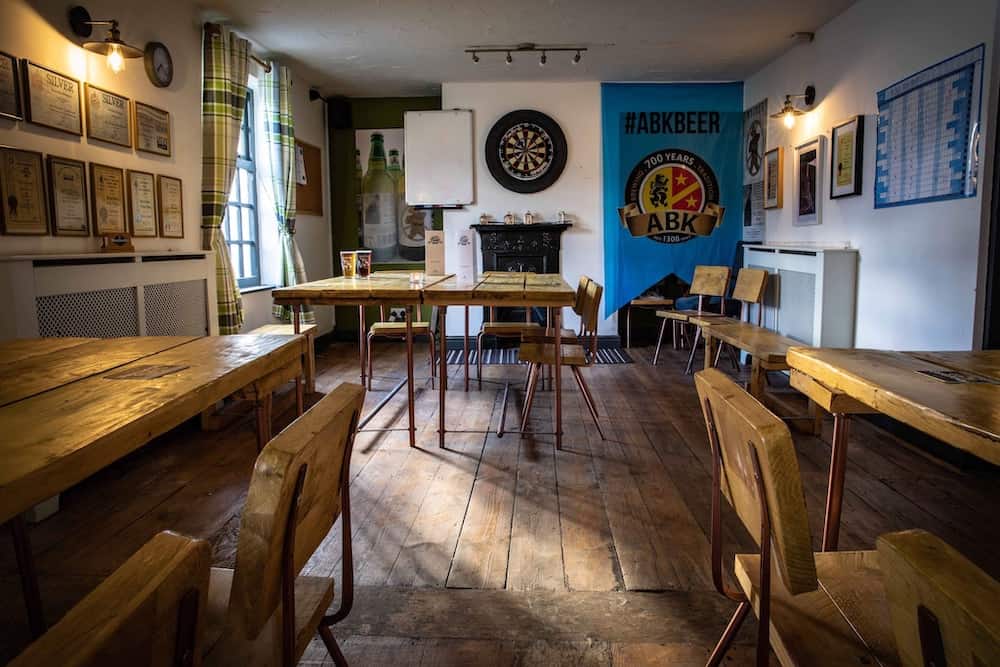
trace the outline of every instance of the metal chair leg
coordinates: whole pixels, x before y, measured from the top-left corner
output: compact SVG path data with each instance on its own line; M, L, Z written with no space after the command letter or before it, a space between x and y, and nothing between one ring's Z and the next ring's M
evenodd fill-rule
M524 431L526 430L532 404L537 387L539 377L541 374L541 364L532 364L532 370L522 415L522 420L520 429L523 437Z
M658 359L660 352L663 338L667 324L668 320L664 318L661 324L660 330L658 335L657 342L652 363L653 366L657 365Z
M726 347L726 343L722 341L718 341L718 344L712 366L713 368L718 366L721 356L723 348Z
M575 378L583 396L586 404L603 442L606 438L600 425L597 411L591 394L583 378L579 367L575 366L571 366L571 370Z
M707 663L707 667L716 667L721 664L729 647L736 636L742 624L746 618L751 608L750 602L741 602L730 620L724 632L711 654Z
M702 334L701 328L697 326L695 336L691 346L691 350L685 371L685 375L691 375L694 360Z
M477 374L478 388L482 390L482 378L483 354L483 346L484 332L481 331L477 336L476 341L477 363Z

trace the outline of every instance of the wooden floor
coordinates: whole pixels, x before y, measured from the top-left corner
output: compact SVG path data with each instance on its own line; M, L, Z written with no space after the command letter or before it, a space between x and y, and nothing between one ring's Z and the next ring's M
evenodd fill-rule
M702 665L734 607L712 589L709 568L709 450L691 378L683 375L684 354L668 350L657 368L648 364L652 349L632 349L636 363L585 369L609 440L602 441L567 373L564 451L556 452L551 438L451 433L446 451L437 447L437 391L424 381L417 392L418 449L408 448L405 431L359 435L352 464L355 570L358 591L352 615L334 630L353 665ZM64 494L60 513L30 530L48 614L54 620L159 530L170 529L213 541L215 563L231 565L255 447L251 422L245 419L224 433L204 433L189 423ZM999 472L982 464L957 468L939 463L859 419L852 432L841 547L866 550L882 532L914 527L926 528L947 540L994 576L1000 576ZM463 392L459 367L451 367L452 383L447 401L450 429L496 428L502 383ZM814 539L820 532L829 454L829 422L823 439L796 435ZM10 542L0 549L0 585L3 597L0 661L22 648L27 636ZM319 392L357 378L355 347L336 343L317 354ZM402 346L380 344L371 407L402 372ZM339 576L339 524L306 569L310 574ZM507 417L512 428L519 411L524 370L513 366L489 366L485 376L517 386ZM370 426L405 425L405 392L401 392ZM751 621L730 655L729 665L747 663L753 651ZM541 392L532 415L535 428L550 431L550 392ZM726 532L731 552L750 548L748 538L730 515ZM320 642L314 642L301 664L332 665ZM418 376L427 376L426 357L418 348Z

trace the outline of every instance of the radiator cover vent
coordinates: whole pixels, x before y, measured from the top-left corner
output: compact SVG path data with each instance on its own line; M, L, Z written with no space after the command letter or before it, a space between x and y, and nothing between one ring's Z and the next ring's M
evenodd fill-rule
M39 335L43 337L93 337L104 338L134 336L140 335L138 317L137 287L122 287L110 289L36 297L38 317Z
M146 335L181 335L202 336L208 334L207 299L204 279L178 282L153 284L144 286Z

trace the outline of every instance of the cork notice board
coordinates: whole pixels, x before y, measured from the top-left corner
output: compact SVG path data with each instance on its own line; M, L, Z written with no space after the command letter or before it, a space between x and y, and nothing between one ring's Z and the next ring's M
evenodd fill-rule
M321 153L319 148L296 139L296 153L301 150L305 169L306 185L297 184L296 188L297 208L297 214L323 215L323 199Z

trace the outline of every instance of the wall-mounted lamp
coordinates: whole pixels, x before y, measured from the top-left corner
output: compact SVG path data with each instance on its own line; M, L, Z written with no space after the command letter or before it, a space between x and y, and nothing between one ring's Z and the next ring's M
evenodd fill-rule
M108 26L108 33L103 41L87 41L82 44L83 48L94 53L106 56L108 68L117 74L125 69L125 59L141 58L144 54L143 50L132 46L122 41L117 20L113 19L92 20L88 11L79 5L70 9L69 14L69 21L74 34L85 39L92 35L94 26Z
M790 129L794 126L796 117L807 114L808 110L798 109L792 102L792 98L803 98L804 103L807 107L811 106L815 101L815 89L813 85L808 85L803 94L795 94L797 95L786 94L782 109L778 112L770 115L770 118L782 120L786 128Z
M572 45L538 45L534 43L522 43L514 45L472 46L465 49L466 53L471 54L472 63L480 63L480 53L505 53L504 62L508 65L512 65L514 60L511 53L540 53L539 65L544 67L548 61L547 52L576 52L571 60L572 64L578 64L582 58L582 52L588 51L587 47Z

